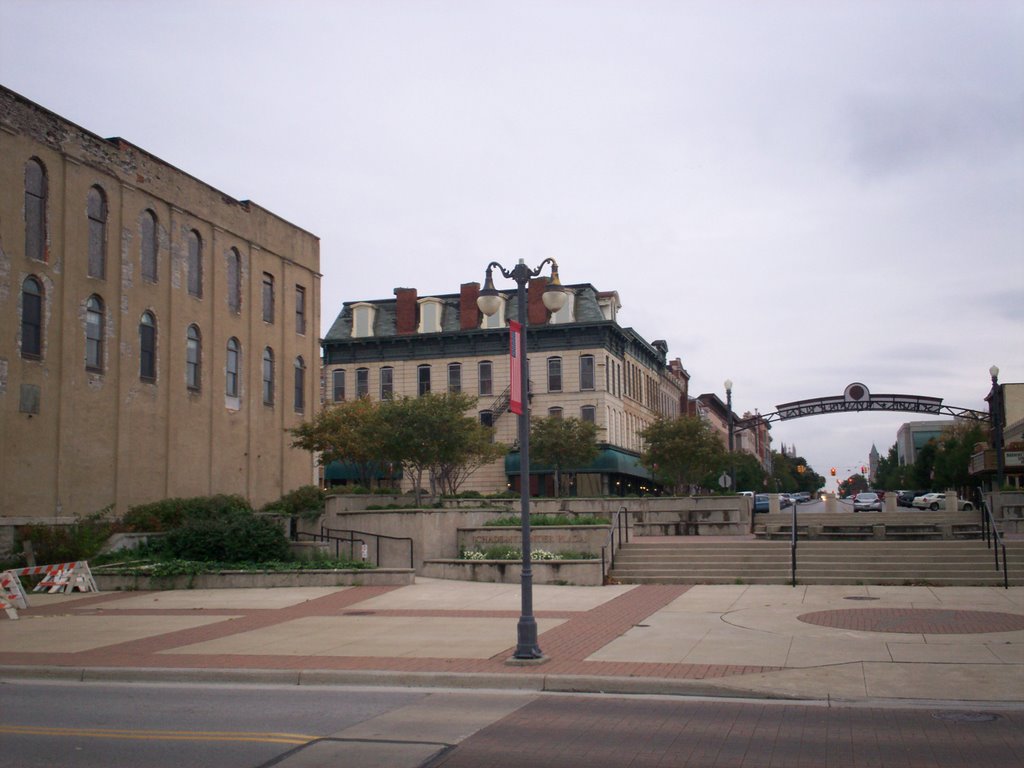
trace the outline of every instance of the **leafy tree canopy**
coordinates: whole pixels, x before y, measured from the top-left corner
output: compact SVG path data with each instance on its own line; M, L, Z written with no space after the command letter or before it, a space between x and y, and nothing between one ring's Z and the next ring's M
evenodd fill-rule
M675 492L688 491L690 486L700 485L713 472L720 473L728 464L727 453L720 438L704 420L696 416L687 415L674 419L660 419L645 429L642 434L647 446L641 457L642 462L658 480Z
M545 465L555 467L555 492L556 498L560 493L561 477L563 470L589 465L597 456L599 451L597 444L598 427L593 423L574 418L545 417L532 419L530 433L530 455L531 465Z

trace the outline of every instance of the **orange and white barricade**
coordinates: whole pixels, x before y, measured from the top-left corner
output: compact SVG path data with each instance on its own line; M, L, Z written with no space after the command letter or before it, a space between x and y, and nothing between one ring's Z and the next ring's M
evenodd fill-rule
M0 606L11 619L18 619L17 608L26 609L28 604L18 576L13 571L5 571L0 574Z
M99 591L86 560L65 563L27 567L13 572L20 576L42 575L43 579L34 587L33 592L47 591L51 593L66 592L71 593L75 588L82 592Z

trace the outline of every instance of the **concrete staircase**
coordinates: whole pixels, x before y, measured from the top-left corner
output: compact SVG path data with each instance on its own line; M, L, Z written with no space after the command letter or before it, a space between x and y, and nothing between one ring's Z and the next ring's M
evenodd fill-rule
M1003 586L1002 571L995 571L993 551L977 540L893 541L857 540L799 540L797 550L797 584L981 586ZM635 584L695 583L712 584L790 584L790 542L765 540L701 541L699 537L679 537L670 541L635 540L624 545L617 553L609 577L613 582ZM1024 586L1024 540L1007 541L1010 585Z

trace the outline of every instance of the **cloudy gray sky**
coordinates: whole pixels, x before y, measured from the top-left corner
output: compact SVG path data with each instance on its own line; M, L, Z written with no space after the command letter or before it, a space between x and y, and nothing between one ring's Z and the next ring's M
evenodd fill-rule
M743 2L403 0L261 1L0 0L0 83L102 136L120 136L238 198L251 199L321 237L324 331L345 301L389 297L396 286L416 287L421 295L455 292L462 281L481 280L486 263L558 258L563 280L620 292L621 320L649 340L664 338L690 372L692 393L719 392L731 377L736 410L773 411L778 403L836 393L857 380L874 392L926 394L958 406L983 408L990 364L999 364L1003 381L1024 381L1024 4L1015 1ZM865 414L800 419L773 427L774 443L793 443L818 471L860 466L874 443L884 454L907 415Z

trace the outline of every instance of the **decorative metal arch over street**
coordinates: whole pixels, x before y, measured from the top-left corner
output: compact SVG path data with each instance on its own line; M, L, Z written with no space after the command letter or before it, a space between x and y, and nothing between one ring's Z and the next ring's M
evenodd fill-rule
M767 414L762 414L738 421L735 430L740 431L751 428L758 424L832 413L874 411L909 412L972 419L978 421L992 421L988 412L942 404L942 398L915 395L895 394L872 394L862 382L849 384L841 395L807 399L776 405L777 411Z

